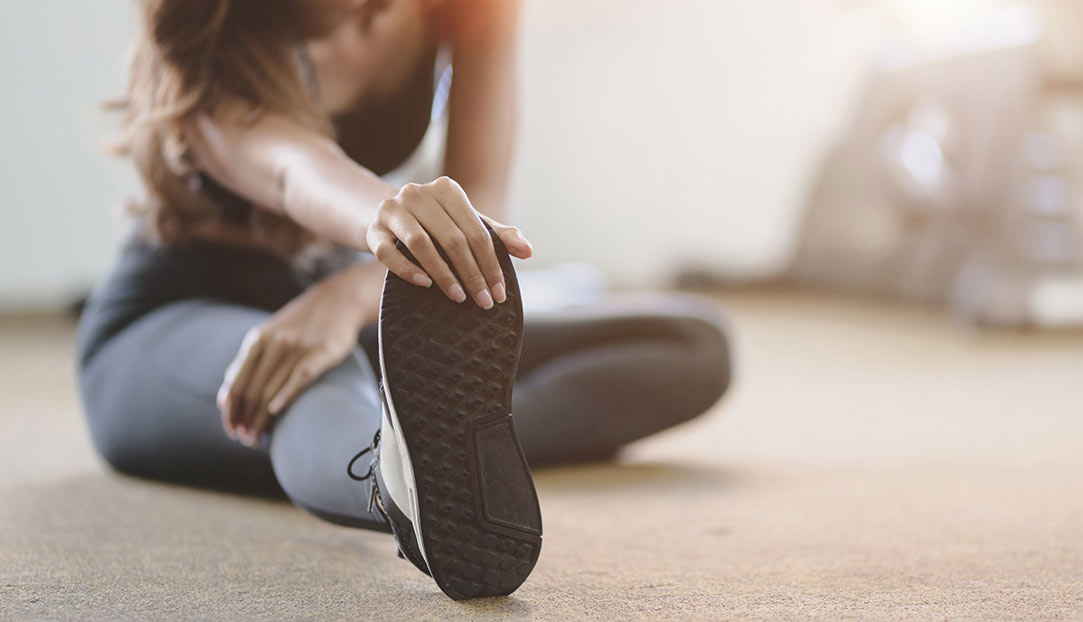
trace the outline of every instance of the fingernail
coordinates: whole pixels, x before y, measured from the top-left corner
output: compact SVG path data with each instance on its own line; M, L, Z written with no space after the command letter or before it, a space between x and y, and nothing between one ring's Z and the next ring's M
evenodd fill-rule
M495 305L488 289L483 289L477 296L479 304L481 307L487 310L492 308Z
M503 284L497 283L492 289L493 298L494 298L496 302L501 303L505 302L506 298L506 292Z
M417 273L413 275L412 280L415 284L423 287L427 287L431 285L432 281L428 276L423 273Z
M466 295L462 287L458 284L454 284L449 288L448 292L450 297L457 302L464 302L466 299Z
M278 415L282 407L281 400L275 399L269 404L268 409L269 414L274 415Z

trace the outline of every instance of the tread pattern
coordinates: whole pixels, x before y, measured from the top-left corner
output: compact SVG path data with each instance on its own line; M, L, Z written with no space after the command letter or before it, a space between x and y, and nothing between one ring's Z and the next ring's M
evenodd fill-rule
M510 421L511 398L522 336L522 307L518 285L506 250L493 233L507 284L507 301L485 311L469 300L460 304L449 300L437 287L419 288L388 272L381 309L382 351L387 384L412 460L417 489L422 538L432 576L447 595L458 599L511 594L527 577L538 560L541 544L541 518L537 498L526 462L514 433L499 436L502 446L480 448L475 430L501 420ZM478 465L482 453L520 462L485 472L526 474L487 482ZM486 514L486 507L516 505L516 525ZM493 443L491 434L482 442Z

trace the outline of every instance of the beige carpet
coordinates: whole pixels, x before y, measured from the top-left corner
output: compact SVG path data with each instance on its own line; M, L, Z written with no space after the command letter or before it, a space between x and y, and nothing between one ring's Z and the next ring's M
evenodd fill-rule
M106 473L89 448L71 383L71 327L57 320L5 320L0 328L0 619L113 620L194 619L730 619L1083 619L1083 336L977 335L936 314L865 303L776 294L743 294L726 300L735 322L739 379L727 401L703 420L634 447L621 463L538 472L546 530L542 557L532 578L513 597L468 603L451 602L408 564L396 559L388 537L326 525L283 502L242 498L133 480Z

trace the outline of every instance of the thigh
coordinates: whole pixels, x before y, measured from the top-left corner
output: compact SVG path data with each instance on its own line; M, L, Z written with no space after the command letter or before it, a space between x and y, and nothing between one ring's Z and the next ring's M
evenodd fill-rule
M103 457L117 470L139 476L214 487L270 492L278 488L265 451L244 447L223 434L215 398L226 368L236 354L245 333L266 319L268 313L240 306L202 300L188 300L170 304L145 316L109 340L80 372L80 383L91 437Z

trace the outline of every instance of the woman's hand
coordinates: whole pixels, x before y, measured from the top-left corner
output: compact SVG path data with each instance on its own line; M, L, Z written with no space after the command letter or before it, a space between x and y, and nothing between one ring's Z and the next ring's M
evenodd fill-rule
M427 184L406 184L395 196L380 203L375 217L366 234L367 247L392 272L404 279L422 287L430 287L434 281L448 297L457 302L465 301L468 293L480 307L487 309L506 300L506 286L490 235L480 220L485 219L499 236L511 255L524 259L532 256L532 247L517 228L500 224L478 213L459 184L446 176ZM405 257L395 246L396 240L402 241L420 264L420 268ZM454 266L449 266L437 251L436 244L443 249Z
M236 357L227 369L217 399L224 429L229 436L251 446L257 442L273 416L279 414L306 388L323 373L340 362L356 347L359 331L363 325L376 320L384 272L383 265L373 262L351 267L316 284L271 316L266 322L247 333Z

